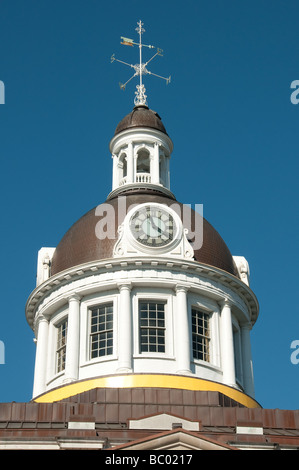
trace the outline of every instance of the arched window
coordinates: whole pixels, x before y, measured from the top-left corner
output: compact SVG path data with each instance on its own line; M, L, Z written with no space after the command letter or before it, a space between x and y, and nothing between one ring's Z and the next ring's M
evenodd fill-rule
M120 177L125 178L127 175L127 157L125 153L122 153L119 158L119 166L122 172L122 176Z
M150 173L150 157L149 152L145 149L143 148L138 151L137 164L137 173Z
M164 154L159 156L159 170L160 180L160 184L165 185L166 181L166 176L165 163L165 159Z

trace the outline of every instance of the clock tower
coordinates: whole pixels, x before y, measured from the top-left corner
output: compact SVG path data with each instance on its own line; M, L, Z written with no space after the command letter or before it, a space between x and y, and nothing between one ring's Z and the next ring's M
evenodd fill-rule
M37 284L26 303L26 317L36 336L36 354L33 401L47 403L69 399L81 393L91 393L94 389L133 390L178 390L190 393L217 392L235 404L251 408L260 407L255 400L250 340L250 332L258 317L258 302L249 285L249 268L245 257L233 256L220 235L200 212L178 201L170 188L170 166L173 144L158 113L150 109L146 104L143 84L139 82L134 107L118 124L110 142L112 161L112 188L105 201L85 214L68 230L56 247L42 248L38 255ZM137 71L140 76L148 71L141 60Z
M56 401L95 387L107 386L120 387L160 387L197 390L217 390L244 406L255 407L253 377L250 347L250 331L258 316L258 303L249 286L248 265L245 258L232 256L226 244L216 230L196 211L178 201L170 190L169 173L172 144L160 117L146 106L136 106L118 125L110 144L113 161L113 187L105 202L90 210L69 229L56 248L41 248L38 260L37 286L28 299L26 310L28 322L35 331L37 344L33 399L37 401Z

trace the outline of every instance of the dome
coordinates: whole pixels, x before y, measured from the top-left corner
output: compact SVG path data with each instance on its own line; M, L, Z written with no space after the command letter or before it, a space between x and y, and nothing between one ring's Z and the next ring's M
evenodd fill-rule
M123 221L119 219L118 208L118 198L116 197L103 204L110 204L114 210L114 237L107 237L100 240L96 235L96 226L100 219L96 213L94 208L81 217L68 231L57 246L52 259L51 275L54 275L62 271L85 263L112 258L114 246L118 237L118 227ZM203 219L203 243L200 249L194 249L194 260L198 262L218 268L236 276L238 276L233 258L227 246L216 230L212 226L209 222ZM153 203L158 203L170 206L175 203L183 207L183 204L179 203L170 197L148 191L141 192L140 190L135 192L130 192L126 197L126 207L129 208L132 204ZM196 217L202 217L192 209L191 218L191 230L194 230ZM102 205L103 212L106 208Z
M125 130L138 127L145 127L158 130L163 133L167 134L166 130L163 124L159 115L155 111L151 110L146 106L135 106L132 112L125 116L120 122L116 128L114 136Z

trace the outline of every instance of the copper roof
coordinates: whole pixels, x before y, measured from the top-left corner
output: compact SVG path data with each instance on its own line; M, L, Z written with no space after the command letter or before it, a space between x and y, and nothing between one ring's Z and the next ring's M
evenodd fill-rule
M166 130L163 124L159 115L154 111L150 109L146 106L135 106L132 112L125 116L120 122L116 128L114 136L115 135L125 130L132 128L143 127L155 129L167 134Z
M69 443L87 442L92 439L99 441L99 450L104 442L106 448L116 444L132 442L138 439L146 438L157 433L156 429L130 429L129 420L138 419L163 413L171 414L176 417L179 425L180 418L199 422L200 426L196 435L223 443L243 448L244 445L278 449L282 446L296 450L299 445L299 410L287 410L255 408L251 409L240 406L218 392L165 389L156 388L144 389L94 389L63 401L52 403L0 403L0 444L9 444L9 442L23 443L48 442L54 441L61 445L64 438ZM71 429L68 424L75 421L95 424L92 429ZM258 435L250 432L250 428L262 428L262 433ZM248 427L247 433L238 433L238 427Z
M51 274L54 275L64 270L84 263L103 260L113 257L113 250L115 243L118 238L117 228L123 221L118 213L118 196L103 203L112 205L114 216L114 237L105 238L100 240L96 235L96 226L100 219L94 208L81 217L68 231L57 246L53 256ZM203 218L199 222L200 215L192 209L191 212L191 230L194 231L198 223L202 222L203 232L203 243L200 249L194 249L194 260L220 269L237 276L236 268L231 253L222 238L209 222ZM154 202L170 206L175 203L183 209L183 204L179 203L171 198L161 194L156 194L146 190L142 192L136 192L122 193L122 198L126 197L126 205L127 209L133 204L139 204L147 202ZM104 209L102 204L99 208Z

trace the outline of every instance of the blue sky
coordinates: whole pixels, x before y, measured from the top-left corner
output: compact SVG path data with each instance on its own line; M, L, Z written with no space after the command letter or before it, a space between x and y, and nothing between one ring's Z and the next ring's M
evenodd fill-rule
M112 164L108 145L117 124L132 109L136 82L131 82L123 92L117 84L130 78L131 70L120 64L109 62L112 54L130 63L138 61L138 50L120 45L120 36L137 38L135 29L140 18L145 24L144 42L162 48L165 54L151 63L151 72L173 77L170 86L155 77L145 77L149 106L160 114L174 145L171 163L171 188L179 202L204 205L204 217L218 230L233 254L245 256L251 267L251 286L260 303L260 316L251 333L255 376L256 398L264 408L298 409L299 365L291 362L291 342L299 339L298 316L298 140L299 106L291 103L291 81L299 79L298 2L274 0L136 1L62 0L0 0L0 80L5 84L5 104L0 106L1 295L0 340L5 344L5 364L0 364L0 402L31 400L35 349L33 334L25 319L25 303L35 284L37 253L42 246L56 246L69 227L86 212L105 200L111 189Z

